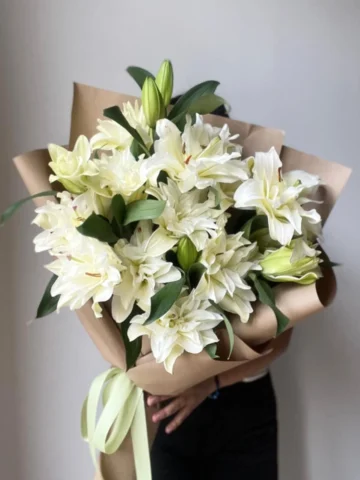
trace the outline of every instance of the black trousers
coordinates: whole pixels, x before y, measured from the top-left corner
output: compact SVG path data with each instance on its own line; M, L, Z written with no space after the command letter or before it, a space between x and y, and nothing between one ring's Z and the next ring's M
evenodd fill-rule
M252 383L239 383L221 390L221 394L217 400L206 399L178 429L168 436L164 429L170 419L161 424L151 452L153 480L277 480L277 421L275 396L270 376L270 374Z

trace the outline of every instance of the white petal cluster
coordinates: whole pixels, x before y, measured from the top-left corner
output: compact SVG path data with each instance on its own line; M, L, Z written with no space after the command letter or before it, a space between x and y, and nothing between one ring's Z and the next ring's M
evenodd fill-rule
M84 238L75 228L79 226L89 217L91 213L98 210L98 206L94 202L94 196L88 191L76 197L68 192L65 191L58 194L59 203L52 202L48 201L45 205L38 208L34 211L38 214L32 222L44 230L34 238L35 250L37 252L49 251L50 254L56 256L64 256L71 255L72 250L77 247L79 243L84 243Z
M121 273L124 268L120 260L114 253L111 247L95 239L86 238L86 240L78 244L77 248L73 248L72 256L61 256L48 265L47 269L58 276L52 288L51 293L54 296L60 295L58 305L58 309L64 306L68 306L71 310L80 309L88 300L93 299L93 309L96 317L101 317L102 310L100 304L101 302L105 302L112 297L114 289L121 281Z
M156 133L159 138L155 143L155 153L149 162L149 172L151 183L155 184L160 171L166 172L171 179L175 181L182 192L187 192L194 188L201 189L214 186L218 183L233 183L239 180L247 180L245 164L240 159L240 152L236 145L230 142L235 138L230 136L227 124L221 130L203 122L202 118L198 114L194 125L188 120L183 135L173 122L166 119L157 122Z
M87 188L84 182L87 178L98 174L97 169L94 163L91 159L91 150L89 141L85 136L81 135L76 142L73 151L69 151L63 147L51 143L48 148L51 161L49 164L55 175L50 175L50 182L58 181L62 183L65 189L71 193L78 194L85 192Z
M100 159L95 161L98 171L98 175L89 179L89 187L95 190L99 195L112 198L115 194L121 194L127 203L144 197L145 184L147 181L147 166L146 162L143 158L137 159L132 155L129 146L123 150L119 151L115 150L110 154L102 154Z
M207 190L202 190L194 189L183 194L175 181L168 179L167 184L161 182L157 188L149 188L146 192L158 199L166 201L166 206L161 216L153 222L163 230L164 234L172 238L176 241L185 236L189 237L199 251L204 248L209 237L215 236L218 229L216 219L220 214L219 210L216 210L216 200L214 192Z
M194 291L188 295L185 295L179 298L166 314L154 322L147 325L145 323L147 317L146 313L134 317L131 323L128 333L130 340L134 340L140 336L145 335L150 338L152 352L155 358L158 363L164 363L164 367L169 373L173 373L173 370L176 359L185 352L196 354L200 353L207 345L218 342L218 338L214 332L214 328L223 320L222 315L212 310L209 300L200 300Z
M257 252L257 247L255 243L251 243L243 237L243 232L231 235L227 235L223 230L219 235L209 241L201 256L200 262L207 268L197 288L197 293L200 297L209 299L227 311L239 315L241 322L247 322L252 311L251 303L256 299L255 295L246 280L249 271L259 269L257 262L252 260Z
M161 238L159 229L152 233L152 227L151 222L141 221L138 225L129 243L121 239L114 247L116 253L121 260L126 269L123 275L122 281L115 290L112 305L112 313L115 320L120 323L126 319L133 309L135 302L142 309L147 311L150 307L150 301L156 290L163 284L179 280L181 276L180 271L171 264L163 259L164 254L170 249L172 244Z
M255 208L258 214L262 214L268 216L270 235L272 239L276 240L282 245L288 245L295 234L300 235L311 233L319 234L321 227L321 217L315 209L305 210L302 206L310 201L308 196L314 193L320 183L320 179L316 176L300 171L294 171L281 175L282 163L275 149L273 147L268 153L256 153L252 170L252 177L240 185L234 195L235 207L241 209Z

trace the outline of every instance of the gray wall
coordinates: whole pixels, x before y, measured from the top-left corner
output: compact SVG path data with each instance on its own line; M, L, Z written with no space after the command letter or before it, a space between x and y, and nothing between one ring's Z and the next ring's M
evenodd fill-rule
M14 154L45 145L49 141L65 143L67 139L73 80L135 94L136 87L123 71L128 64L138 64L154 70L163 58L170 57L175 65L178 92L201 80L215 78L222 82L220 93L232 103L234 118L286 129L288 144L353 167L354 173L326 228L326 249L333 259L345 264L338 270L339 292L333 307L297 328L289 353L273 368L279 398L280 430L281 480L359 480L360 382L360 325L358 312L360 283L359 229L354 222L358 215L360 96L360 0L304 0L300 2L285 0L164 1L76 0L0 0L0 74L1 208L26 193L10 162ZM0 337L1 409L0 425L2 477L17 480L54 480L92 478L92 467L86 446L80 439L78 423L81 404L91 379L106 367L71 313L66 312L26 326L33 315L47 277L42 265L47 259L33 253L32 239L36 230L29 226L33 209L28 205L7 228L1 231L1 333Z

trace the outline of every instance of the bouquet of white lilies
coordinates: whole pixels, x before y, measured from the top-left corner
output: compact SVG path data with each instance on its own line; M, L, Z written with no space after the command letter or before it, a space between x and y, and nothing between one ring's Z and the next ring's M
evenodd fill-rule
M214 329L225 320L225 312L237 314L241 322L248 322L259 289L267 282L313 283L322 275L319 266L321 256L314 243L321 228L321 216L314 210L305 210L303 206L320 183L319 177L295 170L282 176L280 159L274 148L246 159L241 159L241 147L234 142L226 124L221 130L204 122L197 113L194 122L188 114L183 133L174 121L167 118L157 119L154 131L147 125L143 108L126 103L121 114L137 132L142 132L143 148L154 153L134 155L131 147L133 140L128 131L114 120L99 120L99 133L89 140L84 135L78 138L73 151L54 145L49 146L50 166L55 175L50 176L50 182L60 181L66 190L56 195L60 203L49 202L36 210L35 224L45 230L34 239L36 252L47 250L56 259L46 267L54 274L50 295L58 300L52 304L59 310L63 305L78 310L91 298L95 315L102 317L101 303L112 299L112 317L120 324L127 321L128 350L136 348L140 354L140 342L130 343L142 335L150 336L153 355L171 374L177 357L186 351L197 355L207 346L209 352L216 352L217 337ZM288 324L287 319L278 311L280 332ZM232 214L237 216L234 228L227 230L228 220ZM143 102L149 109L153 108L151 102ZM131 352L134 363L138 357ZM153 89L160 93L154 81Z
M270 144L265 151L254 150L251 155L243 154L237 132L231 132L227 123L216 127L203 117L225 103L215 92L219 82L208 81L195 86L170 106L173 90L173 70L170 61L164 61L156 77L141 68L129 67L128 71L142 88L142 102L128 102L105 109L95 134L78 136L71 150L51 143L48 148L50 173L49 180L56 188L40 192L30 188L33 198L42 200L33 222L43 230L34 239L36 252L48 251L53 259L46 267L53 275L38 308L38 318L68 305L71 310L83 309L91 301L92 315L91 322L105 322L91 327L87 309L86 327L99 347L94 330L110 324L102 342L106 349L113 340L106 335L115 336L126 361L117 362L113 355L105 355L115 367L101 380L108 383L104 401L106 409L120 368L128 371L129 392L121 404L132 400L135 413L140 397L131 397L133 385L147 389L153 380L159 385L174 384L178 374L180 385L196 382L212 374L217 363L223 370L257 357L271 348L270 340L292 326L294 316L276 293L285 291L275 285L283 282L309 287L321 277L329 262L318 245L322 227L322 218L319 212L319 192L325 184L317 173L287 167L284 172L279 146ZM129 408L118 410L103 432L103 444L96 439L95 425L91 428L89 400L85 405L83 433L93 447L113 454L119 447L129 427L119 434L116 426L128 413ZM253 342L244 342L249 327L257 322L255 302L265 304L267 315L274 319L275 327L267 337L255 334ZM193 356L192 365L198 360L197 373L184 370L184 363L177 365L181 357L188 359ZM22 202L11 206L3 215L4 222ZM213 363L201 369L202 353ZM147 369L142 382L135 376L145 365ZM161 375L153 364L162 364L167 373ZM137 465L138 478L149 478L145 472ZM111 448L106 445L112 436ZM256 350L254 344L264 345Z

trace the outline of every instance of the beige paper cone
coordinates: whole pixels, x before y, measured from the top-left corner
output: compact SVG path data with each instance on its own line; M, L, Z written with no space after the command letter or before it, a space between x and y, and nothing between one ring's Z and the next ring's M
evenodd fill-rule
M274 288L277 307L291 320L287 328L292 328L301 320L322 310L332 302L336 293L336 279L333 271L330 267L323 270L323 277L314 284L305 286L292 284L281 284ZM251 345L260 345L265 342L270 338L275 337L277 325L275 316L273 312L268 306L258 303L255 309L255 313L247 324L236 321L236 317L232 316L233 320L234 333Z

